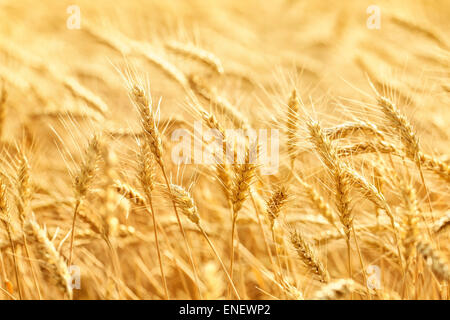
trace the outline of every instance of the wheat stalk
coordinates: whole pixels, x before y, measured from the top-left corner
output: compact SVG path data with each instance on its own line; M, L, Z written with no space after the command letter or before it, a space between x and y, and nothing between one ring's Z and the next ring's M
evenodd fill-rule
M209 245L220 264L222 268L226 275L230 285L234 292L234 293L239 300L240 296L234 284L232 279L232 275L227 271L225 266L222 261L209 237L204 229L200 223L200 217L198 213L197 207L191 194L185 189L179 185L171 184L170 188L164 185L165 191L169 197L173 197L175 200L175 202L182 212L190 221L196 225Z

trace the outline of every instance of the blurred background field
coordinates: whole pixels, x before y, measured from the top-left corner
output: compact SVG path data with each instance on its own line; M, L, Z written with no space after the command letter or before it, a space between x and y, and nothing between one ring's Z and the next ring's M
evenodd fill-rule
M450 2L445 0L351 1L276 0L214 1L203 0L181 1L52 1L0 0L0 90L4 86L8 95L2 117L2 175L14 175L18 146L24 149L30 159L34 193L32 203L37 220L48 228L51 235L60 227L54 243L61 243L61 253L67 257L68 242L62 238L70 231L73 200L72 174L80 161L87 141L94 132L107 131L112 133L107 145L118 155L117 173L124 182L134 184L135 140L123 132L139 133L139 116L129 98L123 74L129 68L148 80L154 101L161 99L160 117L162 122L179 118L191 125L196 117L187 101L190 94L162 68L145 57L145 53L151 53L175 66L186 76L197 75L240 110L255 128L283 128L282 120L290 94L295 87L305 103L305 110L327 127L362 118L378 124L382 122L370 84L371 80L378 91L395 101L415 128L422 151L449 165L450 104ZM149 218L145 213L123 197L117 199L117 217L121 224L145 233L145 239L134 239L116 243L122 278L117 277L103 252L104 244L79 238L75 263L93 268L82 272L82 289L74 291L75 299L147 299L164 298ZM163 238L168 280L172 298L228 298L225 277L197 231L190 230L202 285L199 296L186 253ZM266 273L270 268L251 206L247 204L240 229L240 239L244 244L236 277L242 297L251 299L292 298ZM169 164L169 173L176 182L188 186L195 175L196 183L193 192L201 216L210 222L208 227L228 267L229 242L222 230L229 222L225 199L215 199L220 187L205 175L209 171L188 166L181 178L178 167ZM174 42L194 45L212 53L221 63L224 72L215 72L201 63L171 50L168 44ZM344 243L318 244L318 251L336 278L346 273ZM449 185L426 173L436 220L448 211ZM299 226L307 234L317 235L322 229L321 223L307 224L310 209L294 201L286 216L290 222L300 220ZM170 216L170 205L158 194L155 207L162 212L161 221L169 235L181 242L174 217ZM319 286L304 274L295 278L289 268L287 281L309 298ZM415 171L411 180L417 190L421 212L428 211L426 190ZM324 174L307 154L299 166L310 179ZM381 29L368 29L369 5L377 5L381 11ZM80 29L67 29L68 9L73 4L80 8ZM397 270L390 271L389 262L385 262L385 282L392 277L390 291L400 293ZM448 297L444 288L423 288L424 298ZM29 273L22 284L26 298L37 298ZM41 284L42 297L49 298L61 297L45 282ZM322 178L313 181L326 198L331 198L328 186ZM285 183L286 163L281 164L279 176L270 178L270 182ZM308 153L307 136L300 132L298 150ZM257 187L263 200L267 199L270 187L262 183ZM90 211L98 211L103 202L92 195ZM68 200L64 205L48 208L46 204L57 199ZM376 259L376 252L368 250L364 253L367 264ZM295 264L294 253L286 253L286 265ZM400 200L390 193L385 196L397 207ZM370 215L365 212L355 223L367 223ZM226 117L219 117L227 127L232 126ZM184 286L180 279L179 270L186 274ZM355 168L363 167L367 163L354 161ZM3 278L13 279L10 267ZM361 212L372 207L363 201ZM355 279L362 283L362 274L356 272ZM26 273L28 266L24 262L21 271ZM442 250L448 254L448 246L442 244ZM294 186L294 198L300 187ZM186 229L194 229L186 220ZM269 225L264 226L270 239ZM354 252L354 265L359 260ZM6 253L5 262L12 262Z

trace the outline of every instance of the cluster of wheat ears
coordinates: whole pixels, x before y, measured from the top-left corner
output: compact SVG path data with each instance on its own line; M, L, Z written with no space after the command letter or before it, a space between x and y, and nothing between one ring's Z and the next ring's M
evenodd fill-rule
M127 109L137 114L136 124L107 122L109 107L94 90L12 43L0 39L0 51L71 94L73 99L83 102L68 110L46 102L47 108L28 114L20 138L8 139L6 128L11 107L9 91L18 91L44 103L46 99L35 86L11 72L0 69L0 120L2 157L0 175L0 299L394 299L450 299L450 265L447 261L450 251L447 243L450 220L447 201L450 184L450 168L446 159L425 151L411 119L404 114L402 98L372 74L362 60L358 59L372 90L357 117L331 124L322 120L315 101L294 83L270 111L270 118L263 121L239 108L207 79L228 77L256 87L248 75L228 71L216 55L194 44L180 41L166 41L161 49L183 58L185 63L198 63L207 73L187 72L147 44L84 22L81 32L95 42L124 57L125 63L113 65L122 79L123 89L128 95ZM263 127L280 130L280 162L277 174L263 175L259 164L251 161L251 152L259 152L259 146L246 138L232 141L246 152L240 161L211 164L173 164L171 132L177 128L192 130L194 120L219 133L222 146L229 145L228 128L246 129ZM156 100L150 91L154 72L179 91L187 117L173 116L164 99ZM34 123L50 124L48 134L59 152L47 155L39 143L41 131L28 132ZM43 161L58 161L60 166L43 173L33 168ZM133 65L131 56L150 65L152 72ZM211 148L210 142L200 139L200 148ZM68 138L72 138L74 147L66 146ZM441 59L450 59L450 53L444 52ZM86 142L80 142L79 136L87 137Z

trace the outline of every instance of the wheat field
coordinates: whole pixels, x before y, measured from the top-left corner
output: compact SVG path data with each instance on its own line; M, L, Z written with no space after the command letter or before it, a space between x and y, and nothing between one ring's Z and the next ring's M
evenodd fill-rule
M445 0L350 1L279 0L108 1L0 0L0 299L151 299L353 299L358 300L449 299L450 153L450 3ZM251 131L268 133L270 140L244 134ZM198 127L215 134L213 138L198 134ZM213 151L211 158L201 156ZM269 171L265 159L273 165Z

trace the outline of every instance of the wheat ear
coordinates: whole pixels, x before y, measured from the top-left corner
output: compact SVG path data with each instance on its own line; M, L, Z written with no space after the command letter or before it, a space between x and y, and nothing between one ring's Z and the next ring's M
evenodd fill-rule
M210 52L198 47L188 43L186 44L175 41L171 41L166 43L166 47L171 50L186 57L189 57L197 60L201 62L219 74L223 74L224 70L220 59Z
M288 107L286 125L287 133L287 149L291 162L291 168L293 165L295 160L296 154L297 139L297 134L299 127L299 99L297 96L297 91L294 89L292 92L290 97L288 101Z
M389 120L395 129L399 132L401 140L404 146L406 155L415 163L419 171L421 179L427 194L428 203L431 211L432 211L431 201L428 188L425 182L422 170L422 163L420 159L422 158L418 138L415 133L412 126L406 117L403 115L395 104L387 98L382 96L378 94L378 103L387 119Z
M17 175L18 185L18 191L17 208L19 213L19 217L22 223L26 220L30 209L31 193L30 168L29 163L27 158L23 152L21 152L20 157L18 163Z
M155 186L154 179L154 170L152 160L153 156L147 143L139 143L139 154L138 158L139 164L138 171L137 175L140 182L146 198L147 202L149 205L152 218L156 248L158 256L159 266L164 289L166 295L166 299L169 299L169 290L167 289L167 285L166 276L164 272L163 262L161 252L159 245L158 233L157 226L156 215L155 211L153 207L153 200L152 193Z
M46 233L34 220L30 219L25 222L25 229L27 236L37 245L37 253L41 260L41 266L48 276L54 279L59 288L64 292L68 294L70 300L73 294L71 283L71 275L69 271L68 266L63 258L56 249L52 241L49 240Z
M258 152L258 146L255 144L247 147L244 163L240 164L236 164L234 167L234 174L232 191L232 195L233 215L237 217L238 214L249 195L249 191L250 187L253 183L255 178L257 165L255 163L251 163L251 155L256 149L256 155Z
M145 141L161 171L163 175L166 186L170 192L170 184L162 157L162 148L161 137L156 124L153 113L153 105L151 100L143 88L135 84L132 89L131 95L137 107L140 114L142 130L145 134ZM179 228L184 240L194 274L198 291L201 296L199 285L198 276L190 244L181 221L177 208L175 198L172 194L171 198L173 207Z
M132 46L133 50L137 51L140 54L149 62L158 68L170 78L180 85L184 90L189 89L189 83L187 78L184 73L180 70L173 64L167 60L153 52L151 47L145 44L140 43L135 41L131 41Z
M234 254L235 255L234 243L236 228L236 224L239 212L242 208L245 201L248 197L250 192L250 188L255 179L256 171L256 164L250 163L251 159L251 154L255 149L257 155L258 149L257 145L252 145L247 147L244 163L235 165L234 170L234 176L233 180L231 204L232 204L232 219L231 242L230 274L231 278L233 277Z
M278 218L280 214L288 199L288 191L285 186L281 186L274 189L270 197L266 203L266 213L271 225L272 240L275 245L276 256L280 275L280 281L282 278L282 266L280 257L279 252L278 242L276 241L275 228L275 222Z
M152 192L154 188L154 170L152 160L152 154L149 147L146 143L142 144L142 142L139 146L139 154L138 159L139 163L138 174L138 178L145 195L148 203L150 207L151 214L154 231L154 235L158 258L163 286L165 291L166 299L169 299L169 295L166 278L164 270L162 257L159 243L157 226L156 215L153 205L153 201Z
M71 237L70 244L68 264L70 266L72 261L73 247L75 232L76 220L78 212L83 201L89 189L94 178L94 175L97 168L97 164L100 156L100 145L99 136L95 135L91 139L87 148L85 156L77 174L74 181L75 197L76 201L74 209L71 233Z
M400 154L397 147L384 141L380 140L376 142L362 142L353 144L349 146L339 147L337 151L339 157L343 157L352 156L370 153L383 153L396 155Z
M227 140L226 133L222 126L214 115L203 110L200 110L200 112L202 119L209 128L215 130L218 134L221 141L223 154L221 155L222 159L219 159L215 165L216 173L220 183L221 183L222 189L228 201L231 201L232 179L232 171L230 166L226 158L227 156L226 152Z
M12 253L16 282L18 290L19 296L19 300L23 298L22 294L21 283L19 279L19 275L18 266L16 258L15 246L13 241L12 232L10 224L10 218L9 208L7 200L7 192L6 185L2 182L0 182L0 218L2 221L5 229L7 233L10 246Z
M438 220L434 225L433 229L436 235L442 233L450 227L450 212L448 212L448 213Z
M272 227L272 229L277 218L278 218L283 207L286 203L288 199L288 191L286 187L284 186L280 186L282 187L277 187L272 193L270 197L267 201L266 203L267 209L267 215L271 223Z
M362 291L359 285L354 281L350 279L338 279L328 284L314 294L313 300L334 300L341 299L347 296L348 294Z
M295 175L296 178L302 186L316 210L333 226L337 229L340 234L342 232L337 225L332 210L328 204L315 188L301 178L299 176Z
M303 262L312 273L318 276L321 282L327 283L330 278L328 272L318 258L312 247L309 244L304 238L304 237L295 230L290 232L290 240L298 255Z
M438 278L442 280L449 281L450 279L450 271L448 262L444 258L438 250L434 248L430 243L423 241L419 241L417 245L417 249L418 253L422 256L427 264Z
M218 95L213 89L209 88L207 84L200 77L196 75L192 75L188 78L192 90L197 94L202 97L210 103L214 105L227 117L232 121L235 126L239 128L243 128L244 130L249 129L250 126L247 120L241 112L233 105L229 101L223 97Z
M419 239L418 230L418 224L419 216L418 203L415 190L411 185L403 182L399 185L403 196L404 207L404 211L402 229L401 238L403 249L403 256L405 263L404 275L402 293L402 299L405 294L407 289L407 285L406 280L408 273L408 267L415 253L416 245Z
M18 197L16 200L16 205L18 210L21 226L23 232L24 222L28 217L30 210L30 204L32 196L32 192L30 172L30 166L27 158L24 152L20 151L20 157L18 162L17 175ZM34 266L33 266L26 238L25 233L22 234L25 250L26 255L31 270L33 279L38 295L39 299L42 298L38 281Z
M324 133L330 140L341 139L353 134L356 132L360 132L369 135L375 136L379 138L383 139L384 136L382 132L378 129L376 125L370 122L359 120L354 122L346 122L335 127L329 128L324 129Z
M419 152L418 155L418 160L423 168L432 171L448 183L450 183L450 167L445 163L431 156Z
M309 137L320 157L322 161L325 165L333 178L336 192L335 201L340 221L343 227L344 233L346 237L348 258L348 265L350 277L351 279L351 251L350 242L351 232L353 225L353 218L350 206L350 182L348 176L345 171L345 166L338 157L336 149L324 133L318 121L310 120L307 124L309 131L310 137Z
M119 180L115 180L113 185L117 193L122 194L122 195L131 202L135 204L136 206L141 207L145 207L146 205L146 201L144 196L137 190L128 184L124 183Z
M415 190L412 186L408 184L404 184L401 188L402 193L403 197L404 207L404 217L402 237L402 242L404 250L404 259L407 265L412 257L418 240L418 220L419 216L418 203Z

